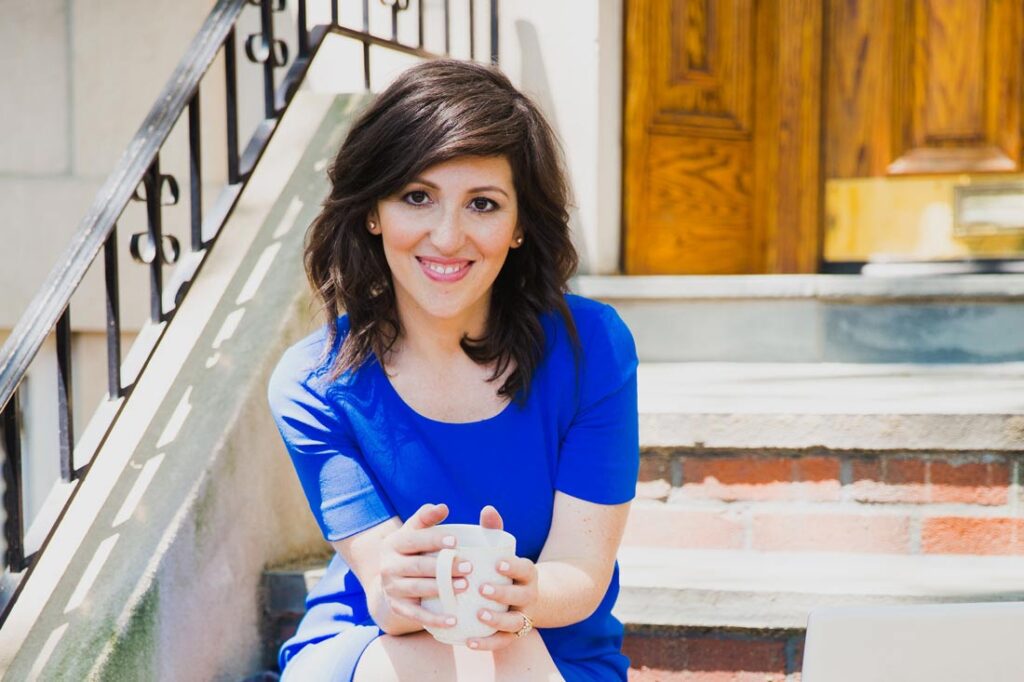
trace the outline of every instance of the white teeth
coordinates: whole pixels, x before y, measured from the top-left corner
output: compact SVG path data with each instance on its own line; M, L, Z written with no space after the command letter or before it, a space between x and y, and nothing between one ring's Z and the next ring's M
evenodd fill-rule
M423 263L431 270L440 274L450 274L458 271L464 268L466 265L454 265L446 266L428 262Z

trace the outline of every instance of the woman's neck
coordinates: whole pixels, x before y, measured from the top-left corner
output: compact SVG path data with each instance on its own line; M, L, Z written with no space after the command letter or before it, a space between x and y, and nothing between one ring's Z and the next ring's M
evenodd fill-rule
M460 342L465 334L474 339L482 336L486 330L487 316L487 308L475 308L467 310L465 315L452 318L439 318L425 314L423 310L415 306L409 306L405 309L399 304L398 313L402 329L402 336L400 340L400 350L403 354L408 353L419 360L430 363L446 364L465 358Z

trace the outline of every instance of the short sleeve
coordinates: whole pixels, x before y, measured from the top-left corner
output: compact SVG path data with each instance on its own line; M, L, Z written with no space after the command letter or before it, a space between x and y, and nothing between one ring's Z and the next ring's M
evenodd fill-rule
M634 497L639 465L639 441L637 375L638 360L633 335L613 307L601 303L583 347L578 407L560 446L555 488L575 497L601 504L617 504L629 501Z
M395 515L364 460L352 432L348 419L341 419L323 397L310 386L308 373L304 372L293 347L286 352L275 369L268 384L267 395L270 410L289 454L310 507L325 539L336 541L376 525Z

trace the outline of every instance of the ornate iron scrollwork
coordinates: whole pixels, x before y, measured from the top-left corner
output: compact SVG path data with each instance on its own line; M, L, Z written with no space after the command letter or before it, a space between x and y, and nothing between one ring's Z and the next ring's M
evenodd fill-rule
M153 238L148 231L132 234L129 246L133 259L140 264L152 264L157 256ZM161 246L159 256L163 264L171 264L176 263L180 255L180 241L172 235L162 235Z
M152 230L132 234L130 238L129 249L134 260L141 264L152 264L158 255ZM180 191L178 183L171 174L160 174L156 184L159 189L154 191L154 195L161 206L173 206L179 203L180 197ZM179 240L172 235L160 234L161 246L159 256L163 264L172 264L177 262L181 251ZM147 178L133 191L132 200L147 203L149 195L149 182ZM169 197L165 199L164 187L168 190Z
M274 38L269 39L265 33L253 33L248 36L245 42L245 52L247 57L251 62L263 64L269 61L272 66L277 67L285 66L290 58L287 44L282 40ZM286 7L286 0L279 0L275 2L270 0L271 12L282 12ZM250 4L258 6L262 5L263 0L249 0Z
M171 206L178 204L180 197L180 189L176 178L169 174L160 174L160 186L159 197L163 206ZM137 186L132 196L132 200L142 202L147 200L147 193L148 189L145 180ZM165 185L170 191L170 201L163 200L164 194L163 189Z

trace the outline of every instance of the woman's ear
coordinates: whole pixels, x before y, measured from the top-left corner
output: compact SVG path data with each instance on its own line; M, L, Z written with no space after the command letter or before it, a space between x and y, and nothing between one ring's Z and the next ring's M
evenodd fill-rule
M379 220L375 211L370 211L367 216L367 223L366 225L369 232L373 234L381 234L381 229Z

